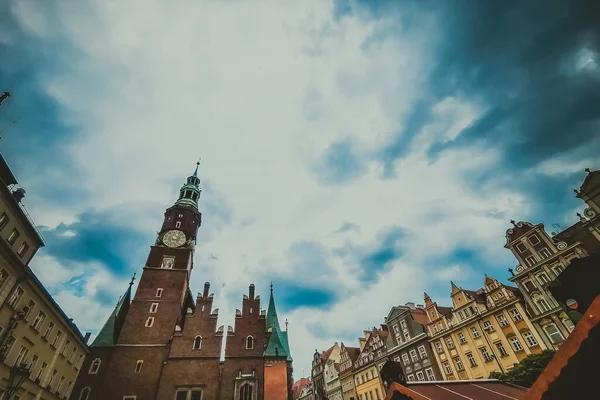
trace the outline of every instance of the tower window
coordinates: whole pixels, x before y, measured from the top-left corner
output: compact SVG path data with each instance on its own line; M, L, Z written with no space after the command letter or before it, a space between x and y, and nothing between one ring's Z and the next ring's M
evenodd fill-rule
M14 228L7 240L10 245L14 244L14 243L19 236L20 234L16 228Z
M78 400L88 400L91 390L89 387L84 387L80 393Z
M187 198L191 198L191 192L189 191L185 191L184 197Z
M201 336L197 336L194 338L193 345L193 349L196 350L201 349L202 343L202 338Z
M192 389L179 389L176 393L176 395L175 400L201 400L202 398L202 392L200 388L194 388Z
M159 303L152 303L150 309L149 313L156 313L158 308Z
M163 288L158 288L156 293L156 297L160 297L162 296Z
M99 358L95 358L97 359L94 359L90 366L89 372L87 373L92 374L97 374L99 370L101 363L101 359Z
M194 193L192 194L192 198L195 202L198 198L198 194L197 193Z
M176 228L180 228L181 226L181 221L177 221L175 225Z
M178 218L183 218L183 214L178 214Z
M136 364L135 371L135 373L141 373L143 362L143 360L138 360Z
M248 336L246 339L246 349L253 349L254 341L252 336Z
M152 327L154 322L154 317L148 317L145 324L145 327Z

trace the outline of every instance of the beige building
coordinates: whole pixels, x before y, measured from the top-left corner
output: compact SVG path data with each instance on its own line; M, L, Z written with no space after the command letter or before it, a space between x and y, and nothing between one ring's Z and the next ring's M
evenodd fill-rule
M485 276L484 288L475 291L465 290L451 283L452 289L451 295L453 308L439 307L425 294L426 309L429 322L427 326L431 346L437 360L440 371L445 380L458 380L488 378L491 372L506 372L528 355L541 352L546 347L539 334L525 312L524 303L517 289L502 284L493 278Z
M16 188L17 182L4 158L0 155L0 329L0 393L4 394L12 367L24 365L29 368L28 376L13 399L68 399L87 350L85 339L70 319L66 316L28 266L33 256L44 244L41 236L34 225L22 203L25 193L23 189Z

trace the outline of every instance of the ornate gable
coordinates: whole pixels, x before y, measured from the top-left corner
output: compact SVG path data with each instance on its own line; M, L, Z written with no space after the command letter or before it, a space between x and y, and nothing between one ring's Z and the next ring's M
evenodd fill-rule
M505 247L509 248L508 247L516 240L527 233L535 229L534 225L528 222L521 221L516 223L514 227L507 230L506 235L506 242Z

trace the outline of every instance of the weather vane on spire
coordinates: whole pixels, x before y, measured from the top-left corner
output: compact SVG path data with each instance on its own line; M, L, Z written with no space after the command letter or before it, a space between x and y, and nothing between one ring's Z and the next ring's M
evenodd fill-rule
M132 286L134 282L136 276L136 272L133 273L135 274L133 274L130 282L129 285Z
M288 331L288 321L287 317L285 321L286 331Z
M271 280L270 285L270 290L272 294L273 291L273 283Z
M195 171L193 175L195 177L197 177L198 169L201 162L201 157L199 157L197 163L196 162L196 167Z

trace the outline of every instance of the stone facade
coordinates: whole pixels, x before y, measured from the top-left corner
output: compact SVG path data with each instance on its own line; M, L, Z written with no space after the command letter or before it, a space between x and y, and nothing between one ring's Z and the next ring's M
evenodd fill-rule
M194 299L189 286L196 235L201 222L201 215L197 208L200 191L196 171L182 188L177 202L165 212L164 222L155 244L151 249L136 292L132 299L131 284L91 346L71 398L81 400L119 399L128 400L289 400L291 396L292 360L289 349L287 331L281 331L276 315L272 285L268 313L261 312L259 296L255 296L255 285L250 285L248 294L243 296L241 310L236 311L235 327L217 327L218 309L213 309L213 297L208 281L204 286L204 291Z
M340 366L339 377L343 400L356 400L357 396L355 388L353 372L354 364L360 353L360 348L356 347L346 347L342 341L340 348Z

